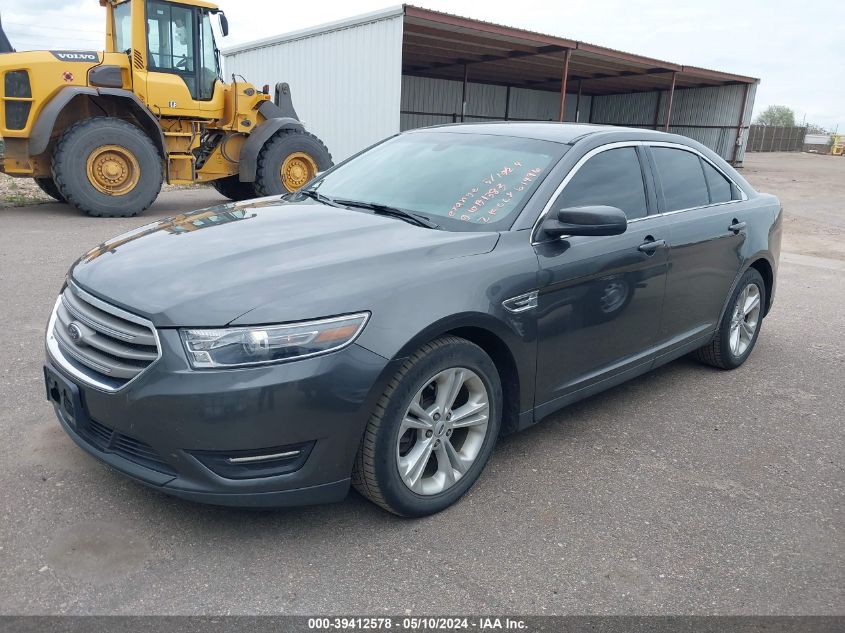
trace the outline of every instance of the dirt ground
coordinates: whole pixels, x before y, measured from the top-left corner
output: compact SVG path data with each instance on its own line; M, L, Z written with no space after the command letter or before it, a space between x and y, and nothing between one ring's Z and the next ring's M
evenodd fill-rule
M53 202L55 201L40 189L31 178L13 178L0 173L0 208L17 207ZM196 187L203 187L207 185L196 185L190 186L165 184L162 188L163 192L180 189Z
M48 195L42 192L32 179L28 178L14 178L10 177L5 174L0 174L0 208L23 206L54 201Z
M845 157L830 156L805 153L747 153L741 173L758 191L773 193L779 197L785 212L785 223L782 250L786 252L845 261Z

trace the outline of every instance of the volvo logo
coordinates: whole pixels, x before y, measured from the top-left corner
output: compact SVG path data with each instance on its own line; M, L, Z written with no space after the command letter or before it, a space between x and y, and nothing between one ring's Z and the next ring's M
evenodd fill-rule
M74 343L78 343L82 340L83 332L80 326L77 322L70 322L67 327L67 332L69 336Z
M99 57L96 52L82 51L50 51L53 55L53 56L62 61L69 62L93 62L95 63L99 61Z

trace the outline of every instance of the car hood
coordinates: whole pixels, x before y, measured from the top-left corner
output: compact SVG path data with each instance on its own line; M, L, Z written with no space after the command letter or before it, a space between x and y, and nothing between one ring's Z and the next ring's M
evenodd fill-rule
M355 210L340 209L316 203L287 203L277 198L223 205L158 221L109 240L81 256L69 273L75 284L104 300L151 320L159 327L194 326L215 327L230 324L259 324L300 320L367 310L377 301L388 297L397 284L410 284L426 275L426 267L439 267L450 260L491 252L498 240L498 233L452 232L422 228L397 219Z

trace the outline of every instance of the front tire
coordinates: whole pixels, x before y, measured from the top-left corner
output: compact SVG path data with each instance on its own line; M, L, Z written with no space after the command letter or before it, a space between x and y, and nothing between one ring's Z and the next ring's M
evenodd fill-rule
M329 168L333 165L331 156L324 144L314 134L294 129L282 129L266 142L259 153L254 187L260 196L279 195L296 191L304 186L319 172Z
M745 362L756 344L762 323L767 299L766 286L761 274L755 269L751 268L743 274L734 291L716 334L711 342L694 352L694 356L703 363L723 369L735 369Z
M352 479L353 485L361 494L383 508L400 516L417 517L436 513L455 503L478 479L491 454L499 433L502 407L502 390L499 376L493 361L480 347L464 339L452 336L445 336L425 345L404 363L380 399L365 431L355 462Z
M38 187L45 193L57 201L62 203L67 202L51 177L35 177L34 180Z
M157 150L147 135L137 127L123 120L110 117L95 117L78 122L63 132L57 143L52 166L53 180L66 201L91 216L124 217L137 215L150 206L160 191L163 179L161 159Z

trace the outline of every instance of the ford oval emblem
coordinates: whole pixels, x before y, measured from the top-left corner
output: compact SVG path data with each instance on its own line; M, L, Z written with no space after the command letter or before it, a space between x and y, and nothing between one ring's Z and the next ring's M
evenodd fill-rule
M74 343L79 343L82 338L83 334L82 330L77 322L71 322L67 327L67 332L69 336Z

